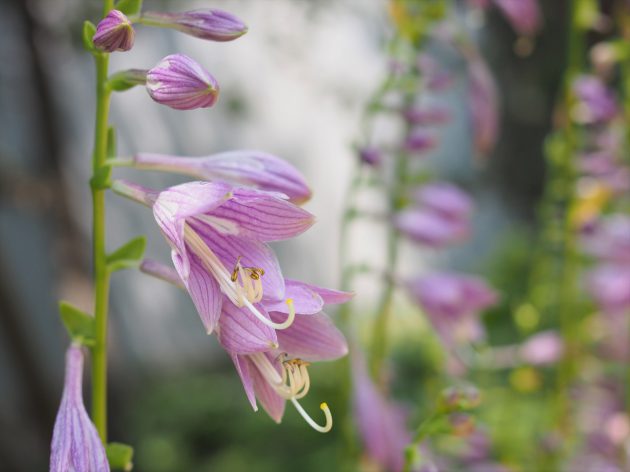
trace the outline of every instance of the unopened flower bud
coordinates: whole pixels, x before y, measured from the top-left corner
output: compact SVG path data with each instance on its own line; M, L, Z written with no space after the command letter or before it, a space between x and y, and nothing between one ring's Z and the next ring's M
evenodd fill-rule
M93 40L95 47L106 52L123 51L128 51L133 47L135 36L135 32L129 19L121 11L115 10L111 10L104 19L99 22Z
M382 161L382 154L380 150L376 148L372 147L366 147L359 150L359 157L362 163L372 167L376 167L380 165Z
M140 19L142 23L147 25L173 29L203 39L222 42L234 40L246 33L248 29L246 25L239 19L235 16L227 12L216 9L200 9L197 10L179 13L145 12Z
M166 57L156 66L148 71L146 85L148 92L152 99L161 104L180 110L187 110L210 107L217 101L219 90L218 83L210 73L189 57L181 54L174 54Z

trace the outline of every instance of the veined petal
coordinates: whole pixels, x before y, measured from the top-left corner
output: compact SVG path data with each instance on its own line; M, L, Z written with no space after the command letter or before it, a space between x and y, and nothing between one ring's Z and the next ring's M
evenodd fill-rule
M314 215L282 198L281 194L246 188L235 188L231 199L212 211L212 216L232 223L226 226L226 231L232 231L235 235L261 241L275 241L289 239L302 233L312 226L314 222Z
M325 304L339 304L347 302L351 300L355 296L354 292L349 292L326 288L310 284L301 283L314 292L318 294L323 300ZM290 280L286 280L287 286Z
M276 332L280 351L287 352L290 356L310 361L331 360L342 357L348 353L348 347L345 338L326 314L321 313L308 316L297 316L290 327ZM271 311L270 316L273 321L280 322L286 318L285 314Z
M254 389L257 397L264 409L275 422L280 423L284 414L285 406L285 399L278 395L268 382L254 366L252 366L251 371L254 382ZM280 373L278 362L274 360L270 354L265 354L269 359L276 370Z
M180 173L204 180L225 180L236 183L255 186L263 190L279 192L288 196L290 201L297 203L302 203L310 199L311 192L302 175L294 166L276 156L259 151L251 150L236 150L200 157L192 157L176 156L148 153L139 153L134 156L134 165L138 168Z
M303 315L311 315L319 312L323 309L324 301L320 295L313 289L314 287L298 281L285 279L285 299L292 299L295 313ZM265 308L270 312L272 311L284 313L289 313L288 305L285 300L272 301L274 302L265 303Z
M193 301L206 330L207 334L211 334L216 327L220 316L223 299L218 283L215 279L202 265L195 255L190 260L190 271L188 279L185 282L187 290Z
M228 352L238 354L250 354L267 351L277 346L277 338L275 330L264 324L257 318L246 308L238 308L226 299L223 305L223 311L219 320L218 336L219 341ZM255 306L263 316L270 317L261 305L257 304Z
M230 355L241 380L247 397L254 411L258 411L254 389L253 379L251 371L256 369L247 358L247 356L230 353Z
M240 262L243 267L254 267L263 269L265 273L262 278L263 292L263 300L284 300L285 284L275 253L265 244L258 241L249 240L236 236L223 234L207 224L195 220L190 223L194 230L201 236L208 246L217 256L229 271L233 270L240 256Z

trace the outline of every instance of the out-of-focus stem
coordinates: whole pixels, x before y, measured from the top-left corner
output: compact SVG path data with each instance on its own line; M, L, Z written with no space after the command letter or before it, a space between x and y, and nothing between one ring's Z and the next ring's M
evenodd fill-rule
M109 273L106 262L105 227L105 189L93 185L92 189L93 209L93 263L95 294L95 305L94 309L95 325L95 344L92 349L92 419L104 444L107 440L107 328L109 288ZM95 135L93 157L93 178L97 176L106 164L107 154L108 118L111 93L107 86L109 54L98 52L95 56L96 72L96 108ZM113 0L103 0L104 7L103 12L105 16L113 7Z

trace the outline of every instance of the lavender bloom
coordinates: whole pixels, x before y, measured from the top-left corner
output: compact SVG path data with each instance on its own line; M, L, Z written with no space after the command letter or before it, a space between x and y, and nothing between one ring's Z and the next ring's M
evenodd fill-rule
M425 245L432 248L442 248L448 245L461 241L466 238L469 233L468 222L464 221L448 219L436 212L424 209L410 209L399 212L394 218L394 224L396 228L406 236L415 242Z
M486 63L478 55L469 60L469 76L468 103L473 133L474 146L477 152L481 154L487 154L492 151L497 141L499 129L498 100L498 95L495 82L491 73Z
M257 400L272 419L279 423L284 413L286 400L290 401L309 425L317 431L324 433L332 429L332 416L326 403L321 403L320 408L325 414L325 422L323 426L316 423L303 408L298 401L308 393L310 386L310 380L307 368L311 361L334 360L347 354L347 344L342 334L322 311L324 303L342 303L348 300L352 294L318 287L295 281L286 280L286 286L288 298L286 303L263 303L270 319L279 321L285 319L287 310L297 312L297 317L292 325L276 334L277 341L271 348L262 346L270 339L263 332L269 328L258 322L258 332L252 337L260 339L260 348L251 350L252 340L242 341L243 335L238 318L233 324L228 317L222 317L219 329L219 340L231 356L241 379L248 399L253 409L257 411Z
M614 93L598 78L594 76L583 75L575 80L573 87L574 92L578 101L578 105L572 112L573 117L580 123L589 124L595 124L610 121L616 114L618 110Z
M414 153L422 153L431 150L435 148L437 144L437 140L435 136L425 131L419 130L415 130L409 134L406 139L403 147L407 152Z
M612 314L622 314L630 309L630 266L626 266L609 264L600 267L590 272L587 278L587 290L605 313Z
M530 364L535 365L543 365L552 364L558 361L562 356L564 351L564 347L562 339L556 332L550 331L545 331L532 336L525 341L520 347L519 352L521 359Z
M443 107L434 106L432 107L424 107L420 108L414 107L408 109L403 112L403 115L408 122L415 125L427 126L434 125L443 125L451 121L451 113L447 108Z
M365 365L365 360L353 352L352 359L354 415L366 452L370 458L386 471L398 472L403 469L405 448L411 441L411 435L405 426L406 418L402 408L385 398L373 383L370 378Z
M84 407L82 395L82 384L84 355L80 347L72 344L68 349L66 355L66 370L63 394L59 410L55 422L51 446L50 467L50 472L109 472L110 468L106 457L105 450L97 432Z
M178 110L187 110L211 107L217 100L219 92L218 84L212 75L189 57L182 54L174 54L166 57L156 66L147 72L147 79L146 86L149 94L154 101Z
M93 38L94 45L98 48L107 52L122 51L128 51L133 47L135 36L135 32L131 23L127 17L121 12L117 10L111 10L104 19L99 22L97 26L96 32Z
M285 284L276 256L265 242L287 239L302 233L313 224L313 215L285 200L283 195L254 189L233 186L219 182L191 182L169 188L161 192L155 192L137 185L117 180L112 187L117 193L152 207L155 219L171 247L174 266L196 306L207 332L211 333L218 325L225 295L233 306L231 312L240 314L241 318L254 329L251 320L257 320L271 328L284 329L294 321L295 313L289 313L289 317L282 323L272 322L261 303L265 301L283 301L285 296Z
M412 297L424 311L439 335L448 347L458 343L479 341L484 336L483 329L478 319L478 313L495 304L498 298L497 293L480 278L452 273L438 273L419 277L408 282L408 289Z
M296 203L302 203L310 199L311 192L303 177L298 170L287 162L273 155L258 151L243 150L226 152L203 157L195 158L146 153L139 153L134 156L134 165L138 168L180 173L204 180L223 180L240 184L249 185L265 190L283 193L288 196L290 201Z
M203 39L221 42L231 41L245 34L248 30L247 26L237 17L227 12L216 9L201 9L180 13L147 12L143 13L140 21L148 25L174 29L183 33Z
M359 150L359 155L361 162L369 166L373 167L377 167L381 164L382 160L382 154L380 150L376 148L372 147L366 147Z
M630 265L630 217L620 214L607 217L596 222L589 232L583 235L582 240L583 249L587 253L601 260L610 262Z
M472 210L473 203L469 195L453 184L446 182L434 182L421 186L414 194L414 200L421 205L432 210L447 219L452 220L464 220L469 218Z
M537 0L494 0L497 6L502 12L513 28L519 35L531 36L537 33L542 23L542 17Z

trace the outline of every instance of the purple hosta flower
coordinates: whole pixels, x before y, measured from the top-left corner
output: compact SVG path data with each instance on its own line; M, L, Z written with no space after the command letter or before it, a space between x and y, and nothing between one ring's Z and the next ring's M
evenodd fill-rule
M178 110L187 110L210 107L216 102L219 92L219 86L213 76L192 59L182 54L174 54L166 57L157 65L146 73L146 86L149 94L154 101Z
M321 407L326 417L326 424L321 426L314 422L297 401L308 393L310 382L307 368L310 362L336 359L347 354L347 344L343 335L322 310L325 304L335 304L347 302L354 294L319 287L288 279L285 281L287 301L261 302L260 309L270 320L281 322L286 319L288 313L297 313L293 323L285 329L276 331L265 323L248 313L239 312L228 300L223 299L223 312L217 330L218 340L232 358L243 383L246 394L254 410L258 410L257 399L271 418L278 422L282 419L286 400L290 400L298 411L313 428L321 432L328 432L332 426L332 418L329 408L324 402ZM184 284L175 270L154 261L146 260L140 265L142 271L183 288Z
M418 190L414 192L414 200L419 204L437 213L447 219L452 220L467 220L470 216L472 210L473 204L471 197L465 192L458 187L448 182L434 182L422 186Z
M519 348L520 358L528 364L537 365L544 365L556 363L562 357L564 350L564 345L560 336L555 331L545 331L532 336L525 341Z
M423 208L413 208L404 210L396 214L394 218L394 224L396 228L406 236L415 242L425 245L432 248L442 248L448 245L464 240L469 235L469 228L468 221L456 220L449 219L432 210Z
M487 154L492 151L497 141L499 128L498 95L496 85L490 70L484 60L480 56L475 56L468 61L469 67L468 106L471 119L474 146L476 151L481 154Z
M290 401L311 427L320 432L328 432L332 427L332 416L326 402L319 405L325 415L325 425L319 425L311 418L298 401L309 392L310 380L307 368L311 362L333 360L346 355L348 350L344 336L322 311L324 304L342 303L350 299L352 294L318 287L286 279L287 302L262 303L269 318L278 322L285 320L287 311L297 313L295 320L288 328L275 332L260 321L254 320L257 326L244 335L242 326L236 317L223 317L218 332L219 340L231 356L242 381L247 396L254 410L258 411L257 400L272 419L279 423L284 413L286 400Z
M418 59L418 67L421 72L424 84L426 85L427 89L433 92L440 92L451 88L454 82L453 75L445 69L432 57L426 54L421 54Z
M297 169L287 162L270 154L258 151L243 150L225 152L203 157L185 157L146 153L140 153L135 155L133 160L136 167L146 169L180 173L204 180L223 180L240 184L249 185L265 190L283 193L294 203L302 203L310 199L311 192L303 177Z
M156 192L122 181L115 181L112 187L116 192L152 207L154 216L172 250L172 260L179 275L196 306L207 332L211 333L217 326L221 313L226 311L224 297L233 305L228 311L234 314L240 313L242 323L247 324L252 317L273 328L282 329L290 325L295 314L291 312L286 320L279 323L271 321L261 301L279 302L285 299L285 285L276 256L266 243L290 238L302 233L313 224L313 215L288 202L282 194L235 186L221 182L192 182L172 187L160 192Z
M128 51L133 47L135 36L135 32L129 19L121 12L117 10L111 10L104 19L99 22L97 26L95 35L93 37L93 42L96 48L109 52L120 51Z
M589 124L596 124L606 122L614 118L618 110L616 98L613 92L598 78L594 76L583 75L575 80L573 84L573 90L578 101L577 105L572 111L573 118L580 123Z
M407 152L414 153L423 153L434 149L437 145L437 139L435 135L424 130L416 129L409 134L405 140L403 147Z
M403 409L389 400L379 391L370 378L363 357L353 352L352 359L354 415L367 455L384 470L398 472L403 469L405 456L405 449L411 441L411 435L406 427L406 416Z
M630 266L626 265L607 264L599 267L591 271L587 277L587 290L604 312L610 314L621 314L630 311Z
M237 17L227 12L216 9L201 9L180 13L146 12L142 14L141 22L148 25L174 29L181 32L203 39L224 42L234 40L245 34L248 30L247 26Z
M408 122L415 125L429 126L432 125L443 125L449 123L451 119L451 113L449 109L445 107L435 106L429 107L413 107L409 108L403 112L403 115Z
M624 264L630 266L630 217L622 214L617 214L601 219L594 223L593 227L582 237L582 244L585 252L601 260L619 264Z
M85 409L82 396L82 384L84 357L81 347L72 344L66 352L66 370L63 394L59 410L55 422L51 447L50 466L50 472L105 472L110 470L103 445L96 430Z
M478 313L495 304L498 299L497 293L487 285L485 281L479 278L471 276L445 272L418 277L408 282L408 289L411 295L423 310L441 338L448 347L461 343L478 341L483 338L484 332L478 318Z
M377 167L381 164L383 156L381 151L377 148L373 147L365 147L359 150L359 157L362 163L373 167Z
M519 35L531 36L537 33L541 26L542 22L542 15L538 4L538 0L494 0L497 6L502 12L513 28Z
M614 155L607 151L591 152L584 155L580 161L580 170L585 174L596 179L617 195L624 195L630 188L630 171L618 163Z

